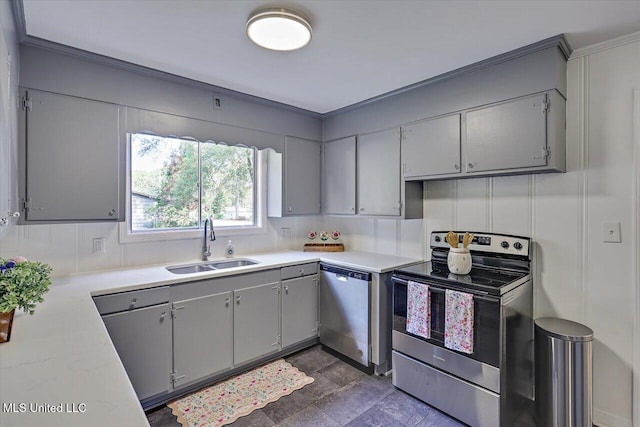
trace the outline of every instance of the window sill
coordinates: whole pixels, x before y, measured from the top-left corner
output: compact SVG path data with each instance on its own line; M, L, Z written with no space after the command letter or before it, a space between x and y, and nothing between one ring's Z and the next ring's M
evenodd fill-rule
M119 223L119 242L123 244L129 243L146 242L165 241L191 239L201 239L203 236L203 229L179 230L156 231L144 232L139 232L131 233L128 228L128 223ZM266 233L266 227L262 226L254 226L250 227L233 227L217 228L214 230L217 237L231 237L263 234Z

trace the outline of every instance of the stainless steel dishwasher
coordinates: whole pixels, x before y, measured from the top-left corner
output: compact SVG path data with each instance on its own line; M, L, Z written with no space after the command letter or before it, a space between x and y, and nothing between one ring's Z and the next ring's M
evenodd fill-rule
M370 363L370 310L371 274L320 263L320 343L368 367Z

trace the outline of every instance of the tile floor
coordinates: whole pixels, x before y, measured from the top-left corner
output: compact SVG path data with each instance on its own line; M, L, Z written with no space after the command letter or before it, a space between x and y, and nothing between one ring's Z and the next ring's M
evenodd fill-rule
M337 426L452 427L465 425L433 408L394 387L391 382L391 377L370 376L328 353L319 345L284 358L293 365L315 379L313 383L235 421L229 426L253 426L257 427L278 426L315 426L330 427ZM164 406L146 414L151 427L180 427L169 407Z

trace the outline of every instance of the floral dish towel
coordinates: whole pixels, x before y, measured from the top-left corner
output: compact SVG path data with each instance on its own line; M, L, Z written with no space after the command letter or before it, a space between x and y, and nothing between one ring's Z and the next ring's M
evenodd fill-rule
M407 313L406 330L410 333L425 338L430 338L430 305L429 286L408 280L407 299Z
M473 295L466 293L450 290L445 290L445 347L454 350L469 354L473 353L474 310Z

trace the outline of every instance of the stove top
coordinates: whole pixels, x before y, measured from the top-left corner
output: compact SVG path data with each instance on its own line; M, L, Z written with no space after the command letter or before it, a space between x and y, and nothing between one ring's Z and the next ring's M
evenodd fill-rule
M395 275L411 280L435 282L443 287L454 288L458 290L473 290L492 295L501 295L513 288L526 281L528 273L524 272L474 266L468 275L458 275L450 272L446 263L428 261L423 263L402 268L395 270Z

